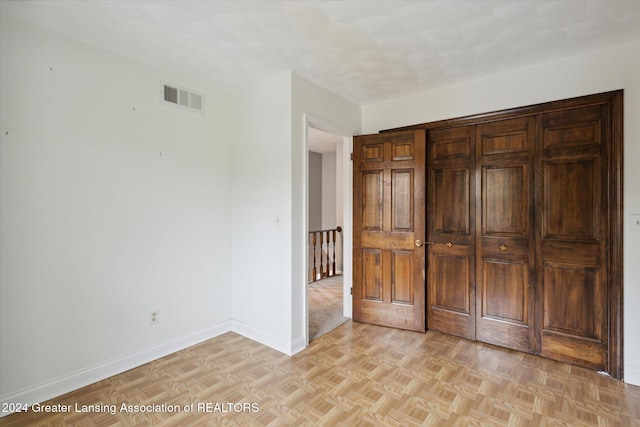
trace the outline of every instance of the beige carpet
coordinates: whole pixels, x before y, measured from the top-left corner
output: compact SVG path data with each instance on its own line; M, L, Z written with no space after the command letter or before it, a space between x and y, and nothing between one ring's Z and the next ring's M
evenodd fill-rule
M334 329L349 319L343 316L343 283L342 276L335 276L311 283L308 286L309 316L309 340L311 341L321 336Z

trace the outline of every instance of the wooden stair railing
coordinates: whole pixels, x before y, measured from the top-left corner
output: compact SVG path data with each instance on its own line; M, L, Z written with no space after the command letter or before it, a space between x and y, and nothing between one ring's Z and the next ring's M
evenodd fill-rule
M309 231L309 242L310 258L312 258L311 278L308 282L314 282L318 280L336 275L336 250L337 234L343 229L339 226L333 229L314 231Z

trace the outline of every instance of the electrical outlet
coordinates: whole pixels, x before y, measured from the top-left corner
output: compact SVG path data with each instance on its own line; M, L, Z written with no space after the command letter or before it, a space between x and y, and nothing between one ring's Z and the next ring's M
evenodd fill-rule
M149 313L149 325L154 325L159 323L159 310L154 310Z
M640 214L631 214L631 228L635 230L640 230Z

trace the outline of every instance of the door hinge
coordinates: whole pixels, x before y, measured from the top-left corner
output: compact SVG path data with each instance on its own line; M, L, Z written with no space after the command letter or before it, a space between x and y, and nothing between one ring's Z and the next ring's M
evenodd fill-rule
M353 153L350 153L350 160L353 161Z
M353 295L353 289L351 286L350 291L350 295Z

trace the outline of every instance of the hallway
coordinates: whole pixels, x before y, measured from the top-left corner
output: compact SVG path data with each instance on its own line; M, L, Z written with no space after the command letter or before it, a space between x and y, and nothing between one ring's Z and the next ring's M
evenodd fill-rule
M334 329L350 319L343 316L343 275L338 275L313 282L308 284L309 330L309 340L312 341Z

